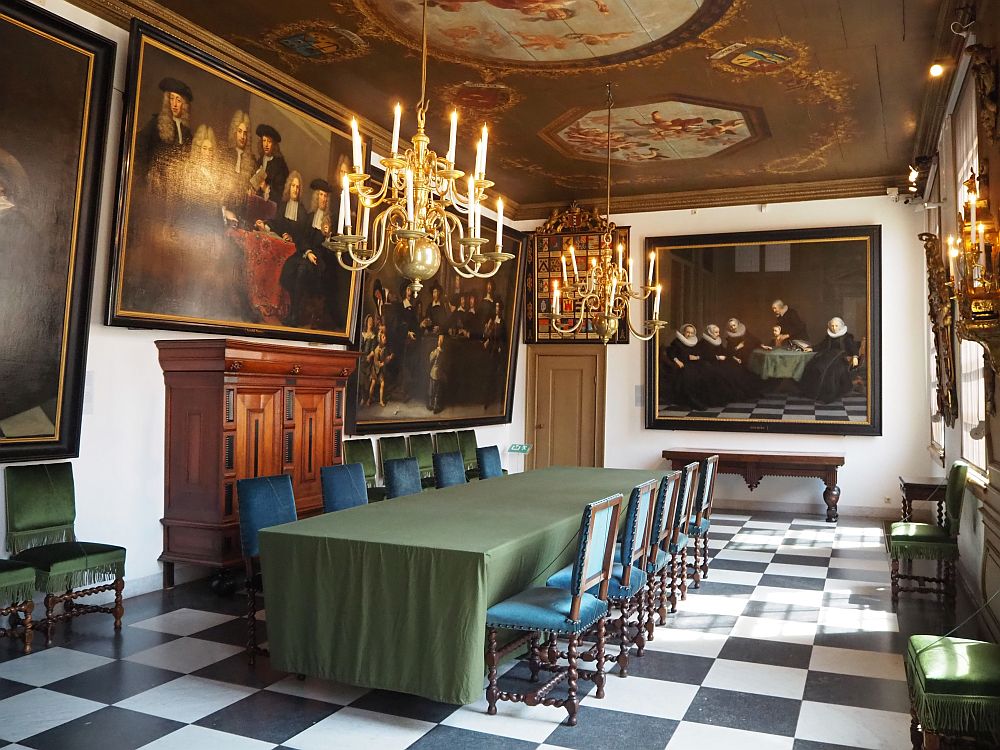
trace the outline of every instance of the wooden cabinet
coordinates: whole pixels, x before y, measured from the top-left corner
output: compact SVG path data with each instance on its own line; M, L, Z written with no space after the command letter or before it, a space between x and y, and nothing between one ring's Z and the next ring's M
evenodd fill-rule
M225 568L241 563L236 479L285 473L291 476L298 515L304 517L322 511L321 467L341 463L346 380L356 367L357 352L252 343L229 339L156 341L166 386L165 482L163 534L164 587L173 586L173 565L178 562Z

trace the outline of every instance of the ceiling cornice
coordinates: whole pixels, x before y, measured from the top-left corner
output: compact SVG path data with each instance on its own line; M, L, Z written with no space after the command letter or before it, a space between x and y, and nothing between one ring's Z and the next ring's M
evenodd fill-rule
M886 195L887 188L905 184L905 174L874 177L764 186L715 189L644 195L612 199L611 209L613 214L775 203ZM569 201L522 204L514 218L520 220L548 218L554 209L563 210L570 203ZM596 206L603 212L605 205L601 199L577 200L579 205L589 207Z

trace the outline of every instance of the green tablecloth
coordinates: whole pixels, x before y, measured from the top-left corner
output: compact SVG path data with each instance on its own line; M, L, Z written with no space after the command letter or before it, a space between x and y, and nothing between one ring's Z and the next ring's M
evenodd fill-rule
M790 378L796 381L800 380L807 363L816 353L796 350L787 350L783 349L769 350L756 349L752 352L749 366L752 371L763 379Z
M543 585L548 576L572 560L583 505L621 491L627 500L631 487L664 472L554 467L415 495L328 514L266 529L260 536L269 647L273 666L283 671L306 674L360 686L401 691L451 703L472 703L483 695L485 613L489 606L531 585Z

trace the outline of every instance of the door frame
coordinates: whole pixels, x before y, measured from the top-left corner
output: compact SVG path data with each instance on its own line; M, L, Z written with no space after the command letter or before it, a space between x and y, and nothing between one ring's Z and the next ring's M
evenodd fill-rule
M536 406L536 386L539 356L552 357L591 356L596 360L597 380L595 387L596 398L594 419L595 429L595 464L599 467L604 467L605 446L606 384L607 348L604 344L575 344L567 346L551 346L535 344L527 346L526 394L524 424L525 442L534 447L525 458L525 471L533 470L535 466L536 423L534 414Z

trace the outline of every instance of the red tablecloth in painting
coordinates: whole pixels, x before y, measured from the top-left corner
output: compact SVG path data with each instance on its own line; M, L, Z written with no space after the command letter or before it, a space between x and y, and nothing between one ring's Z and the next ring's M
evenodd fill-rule
M295 245L276 236L262 232L230 228L227 232L227 237L243 250L244 258L244 281L248 298L252 306L261 316L262 322L281 325L288 312L289 306L289 295L280 283L281 270L285 262L296 250Z

